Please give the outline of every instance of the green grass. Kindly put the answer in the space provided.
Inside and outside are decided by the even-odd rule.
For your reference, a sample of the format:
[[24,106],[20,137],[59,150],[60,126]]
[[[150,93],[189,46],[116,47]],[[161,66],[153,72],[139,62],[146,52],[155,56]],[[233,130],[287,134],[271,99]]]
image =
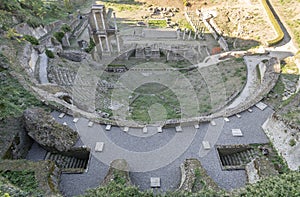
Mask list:
[[148,21],[149,27],[163,28],[166,28],[167,27],[167,23],[166,20],[150,20]]
[[[161,117],[167,119],[171,119],[180,118],[181,114],[176,114],[176,109],[180,110],[180,104],[176,97],[176,96],[171,90],[166,87],[162,86],[158,84],[154,85],[155,84],[147,84],[140,87],[136,90],[135,89],[135,93],[139,95],[131,104],[130,106],[132,109],[132,114],[130,118],[136,121],[145,122],[149,123],[155,120],[151,120],[151,115],[149,112],[150,108],[157,107],[157,105],[161,105],[164,109],[162,112],[161,109],[157,109],[160,113],[165,112],[166,117]],[[156,119],[156,117],[152,117],[152,118]],[[163,116],[162,114],[159,115]]]
[[193,29],[192,27],[187,20],[183,19],[182,19],[178,21],[179,28],[184,29],[194,30]]
[[14,16],[19,23],[25,22],[29,24],[29,25],[33,27],[37,27],[41,25],[46,25],[53,22],[57,20],[63,20],[67,19],[68,12],[72,13],[76,13],[76,10],[92,2],[91,0],[86,0],[83,4],[83,0],[72,0],[72,4],[66,3],[63,1],[55,1],[47,5],[44,0],[28,0],[24,1],[14,0],[5,0],[0,2],[0,28],[6,30],[12,27],[17,24],[12,17]]
[[3,118],[11,116],[17,116],[21,115],[26,108],[30,106],[41,106],[42,104],[39,100],[34,97],[31,93],[24,89],[20,83],[14,78],[10,75],[8,71],[4,70],[4,71],[0,72],[1,77],[0,84],[0,118]]
[[140,9],[139,5],[136,3],[132,3],[125,1],[119,1],[117,2],[111,1],[104,4],[106,5],[104,6],[108,7],[112,7],[113,9],[119,11],[117,12],[128,11],[134,11]]

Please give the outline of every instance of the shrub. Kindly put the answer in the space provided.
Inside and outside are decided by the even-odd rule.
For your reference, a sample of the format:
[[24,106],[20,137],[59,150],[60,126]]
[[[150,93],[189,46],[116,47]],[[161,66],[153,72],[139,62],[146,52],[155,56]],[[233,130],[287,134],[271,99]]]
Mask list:
[[38,39],[37,39],[34,37],[30,35],[25,35],[23,36],[25,40],[26,40],[32,44],[35,45],[39,45],[39,43]]
[[61,27],[61,31],[65,33],[68,32],[72,31],[71,30],[71,27],[69,25],[65,24]]
[[89,53],[93,50],[96,45],[91,37],[90,40],[88,48],[85,49],[86,52]]
[[296,143],[295,139],[291,139],[290,141],[289,139],[289,145],[293,147],[294,145],[295,147]]
[[38,188],[38,183],[35,178],[34,172],[33,171],[29,171],[25,170],[23,171],[9,171],[1,172],[1,176],[5,177],[7,179],[14,185],[15,185],[26,192],[28,192],[31,194],[39,193],[40,192]]
[[43,25],[42,21],[36,17],[29,17],[26,22],[27,22],[28,25],[34,28],[39,27],[37,26]]
[[61,43],[62,43],[62,39],[64,36],[64,32],[56,32],[52,35]]
[[52,58],[54,58],[54,55],[52,51],[47,49],[46,48],[45,55],[46,53],[47,57]]

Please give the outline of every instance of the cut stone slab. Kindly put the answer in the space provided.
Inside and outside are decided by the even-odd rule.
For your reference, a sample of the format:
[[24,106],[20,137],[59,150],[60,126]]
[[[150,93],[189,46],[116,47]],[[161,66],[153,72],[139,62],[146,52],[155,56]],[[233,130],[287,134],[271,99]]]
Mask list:
[[75,123],[77,123],[79,119],[80,118],[74,118],[73,121]]
[[92,127],[94,123],[91,121],[89,121],[88,126],[88,127]]
[[157,127],[157,131],[158,133],[162,133],[162,127]]
[[111,125],[106,125],[105,131],[106,130],[108,131],[111,130]]
[[202,141],[203,148],[206,150],[210,149],[211,147],[210,148],[210,143],[207,141]]
[[255,105],[255,106],[261,110],[263,111],[266,107],[267,109],[267,105],[261,102],[260,102]]
[[232,135],[235,137],[242,137],[243,135],[242,131],[239,129],[232,129]]
[[65,116],[65,113],[62,113],[57,117],[62,118]]
[[124,127],[123,130],[124,132],[128,132],[129,131],[129,127]]
[[104,147],[104,142],[96,142],[95,151],[98,152],[102,152]]
[[216,122],[213,120],[212,119],[211,124],[212,126],[216,126]]
[[150,185],[152,188],[156,187],[160,187],[160,178],[158,177],[151,177],[150,180]]
[[254,111],[250,108],[249,107],[248,112],[252,113]]
[[147,133],[147,127],[144,127],[143,129],[143,133]]
[[241,118],[241,115],[240,114],[236,114],[236,115],[237,118]]
[[182,127],[180,126],[176,126],[175,128],[176,132],[182,132]]
[[225,116],[224,121],[229,122],[230,121],[228,117],[227,119]]
[[194,126],[195,129],[199,129],[199,124],[197,124],[195,125]]

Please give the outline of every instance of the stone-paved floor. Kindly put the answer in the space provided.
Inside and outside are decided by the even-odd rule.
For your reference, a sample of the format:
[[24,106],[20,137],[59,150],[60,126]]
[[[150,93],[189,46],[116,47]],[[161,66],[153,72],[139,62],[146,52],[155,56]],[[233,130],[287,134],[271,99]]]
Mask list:
[[[52,115],[61,123],[65,122],[72,128],[77,129],[81,137],[76,145],[79,146],[84,144],[92,148],[91,157],[87,172],[82,174],[62,174],[60,187],[65,196],[72,196],[82,194],[86,189],[98,186],[104,178],[108,170],[109,161],[121,157],[126,159],[129,164],[131,170],[130,175],[133,183],[143,190],[150,189],[150,177],[161,177],[161,187],[158,191],[175,190],[180,183],[181,175],[179,165],[187,158],[195,158],[199,159],[209,175],[223,188],[230,189],[242,187],[246,182],[246,178],[245,171],[241,170],[231,171],[222,171],[220,165],[218,155],[213,143],[211,150],[203,154],[199,155],[202,141],[207,134],[207,131],[214,132],[214,126],[208,123],[201,123],[199,130],[192,127],[183,127],[183,133],[176,133],[174,128],[163,129],[163,133],[157,133],[150,129],[148,134],[143,134],[141,129],[134,129],[130,128],[128,133],[125,133],[122,128],[114,127],[109,131],[105,131],[105,125],[94,124],[93,127],[88,127],[88,120],[81,118],[76,125],[72,122],[73,118],[67,115],[63,119],[58,118],[59,112],[53,112]],[[265,120],[273,113],[272,109],[268,108],[262,111],[253,106],[253,113],[246,111],[241,114],[241,118],[234,117],[229,117],[230,122],[215,121],[218,124],[223,124],[216,141],[216,145],[235,144],[266,143],[269,141],[261,127]],[[32,148],[28,155],[27,159],[37,160],[44,158],[43,150],[35,144]],[[96,141],[104,141],[105,143],[103,152],[99,153],[93,151]],[[230,130],[234,128],[240,128],[245,136],[242,137],[233,137]]]

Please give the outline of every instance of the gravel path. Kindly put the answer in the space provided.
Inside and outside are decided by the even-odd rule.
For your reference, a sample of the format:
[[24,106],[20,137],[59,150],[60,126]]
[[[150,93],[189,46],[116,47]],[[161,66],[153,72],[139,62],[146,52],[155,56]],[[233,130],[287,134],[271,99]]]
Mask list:
[[[200,128],[196,130],[192,127],[183,127],[182,133],[176,133],[174,128],[164,129],[162,133],[153,134],[146,137],[134,135],[130,135],[131,130],[138,133],[138,130],[133,130],[130,127],[129,133],[125,133],[121,128],[113,127],[111,131],[104,131],[104,125],[93,124],[93,127],[88,127],[88,120],[81,118],[76,125],[79,132],[82,137],[78,145],[84,144],[90,146],[92,150],[91,158],[89,163],[88,172],[81,174],[62,174],[60,187],[65,196],[72,196],[82,194],[86,189],[98,186],[104,178],[108,170],[107,160],[103,159],[109,155],[111,160],[119,158],[126,158],[130,166],[131,170],[130,175],[133,183],[143,190],[150,189],[150,177],[161,177],[161,188],[156,191],[160,192],[176,189],[180,183],[181,176],[179,166],[187,158],[195,158],[199,159],[209,175],[223,188],[228,189],[238,188],[244,186],[246,182],[246,176],[244,170],[222,171],[221,169],[217,152],[214,147],[203,156],[198,154],[202,145],[202,140],[211,132],[220,125],[224,124],[216,137],[215,144],[211,141],[211,148],[215,145],[259,143],[267,143],[268,139],[262,130],[261,126],[264,122],[273,112],[269,107],[263,111],[253,106],[253,113],[246,111],[241,114],[241,118],[234,117],[229,117],[230,122],[224,122],[220,119],[215,120],[218,126],[213,126],[207,123],[200,124]],[[59,112],[53,112],[52,115],[61,123],[66,122],[70,127],[74,128],[75,126],[72,122],[72,117],[66,115],[63,119],[58,118]],[[102,153],[94,153],[95,141],[105,141],[104,150]],[[245,137],[233,137],[230,130],[234,128],[240,128]],[[180,141],[170,149],[167,148],[172,140],[176,140],[178,134]],[[193,136],[193,139],[187,143],[187,147],[183,147],[187,138],[181,138],[185,136]],[[178,154],[175,159],[170,162],[164,162],[173,154]],[[147,159],[144,155],[147,155],[153,159]],[[171,152],[164,152],[163,148],[170,151]],[[149,166],[154,168],[146,171]],[[159,154],[156,158],[156,150]],[[154,166],[162,166],[157,168]],[[148,153],[155,153],[154,155]]]

